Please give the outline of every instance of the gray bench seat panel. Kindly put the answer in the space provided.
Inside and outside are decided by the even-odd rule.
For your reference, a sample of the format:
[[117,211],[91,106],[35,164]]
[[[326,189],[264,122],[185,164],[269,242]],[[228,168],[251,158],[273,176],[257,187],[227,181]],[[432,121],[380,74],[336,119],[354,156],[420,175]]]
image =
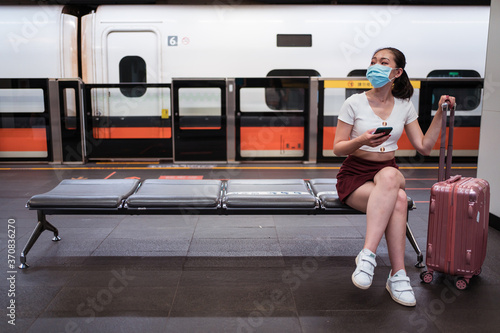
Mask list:
[[189,208],[216,208],[220,205],[222,185],[222,181],[218,180],[180,180],[158,179],[147,179],[139,188],[137,192],[129,197],[126,201],[127,207],[132,208],[174,208],[178,207]]
[[139,180],[133,179],[80,179],[76,180],[62,180],[55,188],[48,192],[33,196],[28,202],[28,207],[36,209],[53,208],[118,208],[122,203],[125,198],[134,193],[139,184]]
[[228,180],[224,200],[225,207],[229,209],[234,208],[245,208],[278,209],[285,208],[316,209],[316,199],[309,190],[305,181],[301,179],[246,179],[240,180],[236,179],[234,180]]
[[319,200],[322,207],[327,208],[339,208],[348,207],[347,205],[343,204],[340,200],[336,189],[337,179],[333,178],[329,178],[325,179],[321,178],[319,179],[314,179],[308,180],[314,193]]

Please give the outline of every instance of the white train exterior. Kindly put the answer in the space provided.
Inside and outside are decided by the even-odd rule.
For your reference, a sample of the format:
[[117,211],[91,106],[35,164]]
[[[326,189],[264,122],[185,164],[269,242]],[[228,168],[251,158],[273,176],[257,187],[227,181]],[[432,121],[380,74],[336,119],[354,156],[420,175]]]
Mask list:
[[[367,69],[373,52],[380,47],[391,46],[402,50],[407,58],[406,70],[411,78],[424,78],[435,70],[471,70],[484,78],[489,16],[489,6],[406,6],[391,4],[374,6],[314,5],[142,5],[98,6],[96,10],[80,18],[64,13],[64,6],[2,6],[0,13],[0,48],[2,55],[0,78],[70,78],[79,76],[79,61],[83,83],[120,83],[120,62],[127,57],[143,60],[147,69],[146,83],[171,83],[173,78],[214,78],[265,77],[275,70],[307,70],[325,78],[345,78],[353,71]],[[162,110],[169,109],[170,95],[152,91],[119,111],[121,115],[161,116]],[[114,111],[110,105],[126,100],[128,96],[113,96],[111,90],[101,96],[95,95],[94,115],[112,116]],[[337,115],[340,101],[329,103],[324,115]],[[294,40],[279,45],[279,36],[297,38],[299,45],[293,46]],[[5,103],[0,103],[0,112],[7,112]],[[79,26],[81,37],[81,48],[77,45]],[[480,105],[473,112],[480,115]]]
[[[371,6],[312,5],[308,6],[283,5],[253,6],[238,5],[230,6],[190,6],[156,5],[152,6],[99,6],[96,11],[82,18],[82,51],[83,81],[87,83],[117,82],[118,61],[125,55],[143,55],[148,67],[148,82],[170,82],[173,77],[264,77],[273,69],[315,69],[322,77],[346,77],[351,70],[367,68],[373,51],[382,46],[395,46],[407,55],[407,71],[411,77],[422,78],[437,69],[472,69],[484,77],[489,11],[488,6],[403,6],[399,5]],[[0,77],[78,77],[77,17],[62,13],[63,6],[0,6],[2,63]],[[277,34],[312,34],[312,47],[276,47]]]
[[2,64],[0,68],[0,78],[71,78],[78,77],[78,43],[77,39],[78,23],[77,17],[63,13],[63,6],[0,6],[0,44]]
[[[148,65],[148,82],[170,82],[172,77],[264,77],[273,69],[315,69],[322,77],[346,77],[351,70],[367,68],[372,54],[378,47],[391,46],[401,49],[408,57],[407,71],[411,77],[425,78],[433,69],[472,69],[484,77],[486,46],[489,15],[489,7],[433,7],[386,5],[388,6],[215,6],[100,6],[95,13],[83,17],[83,46],[84,82],[112,82],[116,80],[117,60],[126,55],[143,55]],[[309,34],[312,38],[312,47],[277,47],[278,34]]]

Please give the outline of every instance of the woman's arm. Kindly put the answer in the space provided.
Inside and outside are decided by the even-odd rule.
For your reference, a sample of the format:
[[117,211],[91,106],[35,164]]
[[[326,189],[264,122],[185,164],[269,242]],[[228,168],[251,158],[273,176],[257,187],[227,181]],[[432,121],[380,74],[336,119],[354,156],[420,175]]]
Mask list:
[[410,141],[416,150],[421,154],[425,156],[429,155],[439,136],[441,131],[442,118],[443,114],[441,105],[446,101],[449,100],[451,108],[455,106],[455,98],[447,95],[443,95],[440,99],[438,109],[427,131],[424,136],[417,119],[404,127],[408,137]]

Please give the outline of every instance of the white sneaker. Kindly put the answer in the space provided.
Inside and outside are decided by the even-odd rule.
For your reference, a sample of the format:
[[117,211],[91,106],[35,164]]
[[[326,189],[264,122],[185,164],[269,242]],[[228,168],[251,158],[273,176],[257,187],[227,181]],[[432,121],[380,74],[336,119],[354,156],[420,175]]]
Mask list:
[[357,266],[352,276],[352,280],[355,286],[361,289],[367,289],[371,286],[373,278],[374,270],[377,265],[376,260],[376,255],[368,249],[363,249],[357,256],[355,261]]
[[386,288],[389,292],[393,300],[398,303],[407,306],[416,306],[416,301],[415,296],[412,288],[410,284],[410,279],[406,276],[406,272],[402,269],[395,274],[392,278],[390,273],[386,284]]

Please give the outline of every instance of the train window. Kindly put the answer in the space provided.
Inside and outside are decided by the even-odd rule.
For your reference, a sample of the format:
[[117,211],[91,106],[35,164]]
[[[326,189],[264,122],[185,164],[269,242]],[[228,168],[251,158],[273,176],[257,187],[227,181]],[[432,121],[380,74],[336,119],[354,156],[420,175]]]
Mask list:
[[[243,112],[265,112],[284,111],[303,112],[305,108],[305,89],[297,87],[284,88],[244,87],[240,89],[240,110]],[[269,91],[273,91],[272,95]]]
[[438,77],[445,78],[450,77],[454,78],[473,77],[480,77],[480,75],[477,71],[473,70],[434,70],[429,73],[427,77]]
[[221,88],[179,88],[179,116],[184,117],[197,117],[216,116],[220,116],[222,111],[221,96]]
[[298,77],[310,77],[312,76],[319,77],[321,76],[319,72],[315,70],[311,69],[278,69],[274,70],[271,70],[267,75],[267,77],[281,77],[285,76]]
[[[457,103],[457,110],[464,111],[471,111],[477,109],[481,101],[481,89],[477,88],[465,88],[444,87],[433,89],[432,96],[432,110],[438,110],[438,103],[441,95],[452,95],[456,97]],[[433,70],[426,76],[429,78],[464,78],[468,77],[471,78],[480,77],[480,74],[474,70]]]
[[[305,91],[301,88],[291,88],[273,87],[265,89],[265,98],[267,106],[272,110],[304,110],[305,107],[304,102],[304,97]],[[277,69],[270,71],[267,75],[267,77],[310,77],[312,76],[319,77],[320,75],[318,71],[311,69]]]
[[[126,56],[120,60],[119,67],[119,77],[120,83],[146,83],[146,64],[143,58],[136,56]],[[123,95],[127,97],[140,97],[144,95],[146,91],[146,87],[142,85],[137,86],[129,88],[130,87],[121,87],[120,90]]]
[[76,112],[76,99],[75,90],[71,88],[64,88],[63,91],[63,101],[64,105],[63,108],[64,116],[62,120],[66,129],[71,130],[75,129],[77,125]]
[[45,111],[44,100],[44,93],[42,89],[19,89],[0,89],[0,113],[41,113]]
[[277,47],[312,47],[312,35],[310,34],[277,34]]
[[348,73],[347,77],[365,77],[366,75],[367,69],[355,69]]

